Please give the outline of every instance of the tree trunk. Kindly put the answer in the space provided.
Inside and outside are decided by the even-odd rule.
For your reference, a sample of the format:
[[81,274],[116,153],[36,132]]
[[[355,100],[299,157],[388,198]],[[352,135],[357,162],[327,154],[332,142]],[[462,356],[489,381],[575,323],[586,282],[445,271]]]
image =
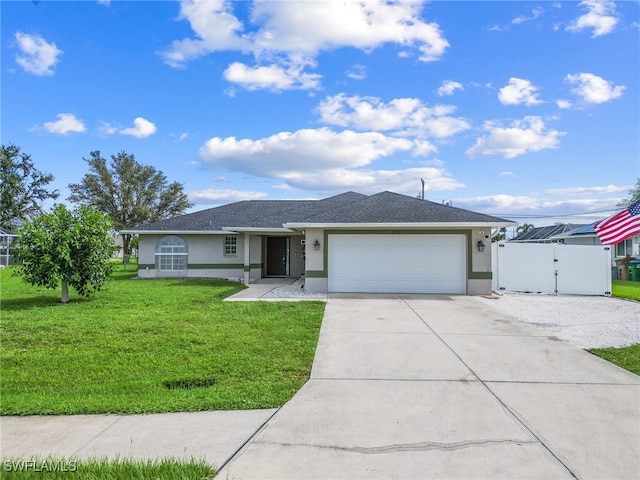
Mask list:
[[124,256],[129,255],[131,254],[131,250],[130,245],[131,235],[129,234],[122,234],[123,250],[123,258],[124,260]]
[[62,288],[61,303],[68,303],[69,301],[69,296],[68,283],[66,280],[62,280]]

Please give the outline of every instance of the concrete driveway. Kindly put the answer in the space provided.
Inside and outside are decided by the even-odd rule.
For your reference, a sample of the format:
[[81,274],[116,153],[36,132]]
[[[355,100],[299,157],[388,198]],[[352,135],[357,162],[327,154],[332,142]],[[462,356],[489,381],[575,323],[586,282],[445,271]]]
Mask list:
[[306,478],[349,479],[399,478],[412,479],[450,478],[519,479],[637,479],[640,475],[640,377],[619,368],[495,310],[472,297],[413,295],[331,295],[328,302],[311,379],[220,472],[219,479],[302,479]]

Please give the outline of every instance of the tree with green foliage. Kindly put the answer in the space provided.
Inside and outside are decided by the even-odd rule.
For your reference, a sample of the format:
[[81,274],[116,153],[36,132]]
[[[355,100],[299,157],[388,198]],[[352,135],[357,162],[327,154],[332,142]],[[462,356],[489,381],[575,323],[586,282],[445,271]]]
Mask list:
[[629,191],[629,197],[621,202],[616,206],[620,207],[628,207],[632,204],[640,200],[640,177],[636,183],[634,187]]
[[55,179],[52,174],[41,172],[35,168],[30,155],[21,152],[19,147],[12,144],[0,146],[0,226],[13,231],[25,221],[43,212],[42,206],[43,202],[49,199],[55,200],[60,194],[55,190],[50,190],[46,187]]
[[26,283],[56,290],[61,282],[61,303],[69,302],[69,286],[73,287],[80,295],[87,297],[103,288],[112,270],[111,257],[115,249],[115,245],[112,235],[112,224],[108,217],[90,207],[82,206],[70,212],[62,203],[54,206],[51,213],[42,214],[34,219],[25,221],[18,231],[17,246],[15,254],[18,265],[15,275],[20,276]]
[[[183,190],[183,185],[177,182],[168,183],[165,175],[153,167],[138,163],[132,155],[122,151],[116,155],[111,155],[110,165],[101,155],[99,151],[90,152],[90,159],[83,158],[89,165],[90,173],[85,174],[80,183],[68,185],[71,193],[68,200],[76,204],[92,206],[111,218],[114,228],[118,231],[138,225],[168,218],[182,214],[192,206]],[[125,256],[131,254],[131,235],[123,235],[123,248]]]
[[498,242],[506,239],[507,229],[506,227],[502,227],[497,230],[493,232],[493,233],[491,241],[494,242]]
[[533,224],[528,223],[524,223],[524,224],[518,226],[516,230],[516,235],[520,235],[526,233],[534,228],[535,228]]

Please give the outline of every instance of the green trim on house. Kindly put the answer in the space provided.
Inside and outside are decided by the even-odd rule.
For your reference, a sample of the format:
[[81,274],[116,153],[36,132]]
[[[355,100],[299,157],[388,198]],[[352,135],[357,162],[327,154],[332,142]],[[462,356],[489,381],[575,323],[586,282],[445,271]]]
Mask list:
[[244,270],[245,272],[249,272],[254,269],[262,269],[263,264],[261,263],[255,263],[248,265],[244,265]]
[[242,270],[245,265],[236,263],[231,264],[188,264],[188,269],[238,269]]
[[305,277],[310,278],[327,278],[327,274],[326,271],[318,270],[306,270],[305,273]]
[[138,264],[138,270],[151,269],[155,269],[155,264]]
[[492,277],[492,272],[469,272],[468,275],[468,279],[471,280],[490,280],[494,277]]

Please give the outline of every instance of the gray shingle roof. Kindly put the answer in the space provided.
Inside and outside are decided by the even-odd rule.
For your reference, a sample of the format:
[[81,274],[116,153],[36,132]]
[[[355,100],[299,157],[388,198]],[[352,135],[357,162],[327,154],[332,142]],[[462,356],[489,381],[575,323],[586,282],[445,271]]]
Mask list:
[[148,231],[219,231],[224,228],[282,228],[285,223],[351,223],[355,224],[372,223],[503,223],[507,220],[475,212],[390,192],[384,192],[369,196],[353,192],[348,192],[321,200],[262,200],[242,201],[131,228],[127,230],[139,232]]
[[507,220],[492,216],[395,193],[386,191],[370,196],[365,196],[349,205],[340,209],[325,210],[305,218],[303,221],[323,224],[330,223],[423,223],[503,223]]

